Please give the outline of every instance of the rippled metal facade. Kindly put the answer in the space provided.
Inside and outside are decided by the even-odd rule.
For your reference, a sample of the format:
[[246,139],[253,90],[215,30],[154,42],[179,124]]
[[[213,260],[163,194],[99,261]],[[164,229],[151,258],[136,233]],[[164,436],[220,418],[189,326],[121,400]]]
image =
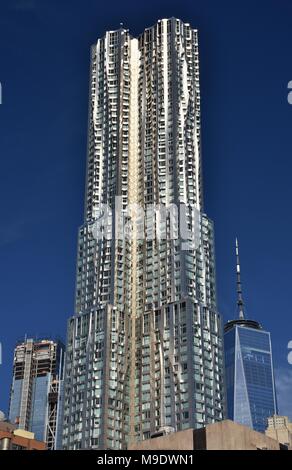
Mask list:
[[[225,406],[221,317],[217,312],[213,224],[204,213],[202,196],[201,135],[198,32],[176,18],[162,20],[135,39],[124,27],[108,33],[91,48],[91,70],[87,174],[84,223],[79,232],[75,315],[69,320],[67,348],[63,443],[63,448],[125,448],[129,441],[146,439],[159,430],[169,428],[175,430],[196,427],[223,419]],[[116,211],[118,204],[120,213],[105,224],[104,211]],[[123,236],[116,236],[122,218]]]

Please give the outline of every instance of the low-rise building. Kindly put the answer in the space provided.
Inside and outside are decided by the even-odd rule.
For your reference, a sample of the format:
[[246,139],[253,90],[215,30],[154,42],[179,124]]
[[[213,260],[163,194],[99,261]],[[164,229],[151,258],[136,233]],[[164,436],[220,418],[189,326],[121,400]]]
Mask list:
[[292,424],[289,420],[287,416],[282,416],[274,415],[268,419],[268,427],[265,432],[266,435],[274,439],[278,440],[278,442],[286,446],[290,449],[292,449]]
[[203,428],[197,429],[189,429],[152,438],[129,446],[129,450],[281,450],[282,447],[278,441],[262,433],[255,431],[248,427],[229,420],[225,420],[217,423],[210,424]]
[[37,441],[33,433],[20,429],[8,422],[4,421],[0,421],[0,450],[46,450],[46,442]]

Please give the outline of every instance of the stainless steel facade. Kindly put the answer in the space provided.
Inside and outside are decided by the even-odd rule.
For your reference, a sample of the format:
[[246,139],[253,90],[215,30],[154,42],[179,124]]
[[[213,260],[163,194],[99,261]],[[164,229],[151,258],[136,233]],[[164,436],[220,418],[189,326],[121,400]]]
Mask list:
[[[125,448],[129,442],[150,438],[151,434],[166,428],[177,430],[193,427],[197,428],[224,418],[223,352],[222,345],[221,318],[217,311],[216,296],[213,224],[203,212],[202,189],[199,65],[198,33],[187,24],[173,18],[161,20],[135,39],[123,28],[108,33],[91,48],[91,70],[85,220],[79,232],[75,315],[69,321],[67,343],[63,441],[63,449],[94,448]],[[114,211],[115,217],[105,219],[105,211]]]

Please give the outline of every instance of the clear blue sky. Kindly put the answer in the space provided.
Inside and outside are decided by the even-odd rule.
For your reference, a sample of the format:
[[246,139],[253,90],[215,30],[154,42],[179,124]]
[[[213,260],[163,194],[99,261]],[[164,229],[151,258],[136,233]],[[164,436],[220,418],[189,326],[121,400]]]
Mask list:
[[0,0],[0,80],[2,84],[3,102],[0,106],[0,151],[1,161],[0,184],[1,223],[0,230],[0,338],[3,348],[3,363],[0,367],[0,409],[7,410],[12,364],[12,352],[16,341],[25,335],[51,335],[64,337],[67,319],[73,312],[77,229],[82,221],[85,169],[90,45],[108,29],[117,29],[121,21],[134,35],[164,17],[177,16],[199,29],[202,103],[205,210],[215,222],[219,308],[226,320],[234,317],[236,310],[234,242],[236,234],[240,241],[244,295],[248,316],[258,320],[272,333],[275,365],[279,390],[280,411],[292,414],[292,368],[287,361],[287,343],[292,337],[291,305],[292,225],[291,207],[292,193],[292,108],[287,101],[287,84],[292,78],[292,4],[290,0],[240,1],[215,0],[159,1],[35,0]]

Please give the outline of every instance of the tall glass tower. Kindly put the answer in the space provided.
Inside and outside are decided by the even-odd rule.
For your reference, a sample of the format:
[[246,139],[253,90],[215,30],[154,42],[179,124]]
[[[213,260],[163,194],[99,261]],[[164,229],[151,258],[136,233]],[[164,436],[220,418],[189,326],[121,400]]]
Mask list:
[[9,413],[9,419],[13,424],[17,424],[19,428],[33,432],[36,439],[47,443],[48,450],[55,450],[61,446],[61,415],[63,387],[64,345],[59,341],[55,341],[47,339],[38,340],[28,339],[16,345],[14,353],[13,380],[11,390]]
[[238,243],[236,239],[237,277],[237,285],[239,318],[228,322],[225,326],[224,331],[226,381],[228,414],[228,418],[234,421],[250,427],[257,431],[264,432],[267,427],[269,417],[277,414],[277,409],[270,333],[263,330],[261,326],[257,321],[245,319],[242,292]]
[[148,28],[136,39],[124,28],[108,32],[91,48],[91,66],[87,176],[84,223],[79,232],[75,314],[69,321],[67,343],[63,444],[63,449],[94,448],[125,448],[129,441],[147,439],[154,433],[202,426],[224,418],[223,334],[216,299],[213,223],[203,212],[198,32],[186,23],[173,18],[160,20],[152,27]]

